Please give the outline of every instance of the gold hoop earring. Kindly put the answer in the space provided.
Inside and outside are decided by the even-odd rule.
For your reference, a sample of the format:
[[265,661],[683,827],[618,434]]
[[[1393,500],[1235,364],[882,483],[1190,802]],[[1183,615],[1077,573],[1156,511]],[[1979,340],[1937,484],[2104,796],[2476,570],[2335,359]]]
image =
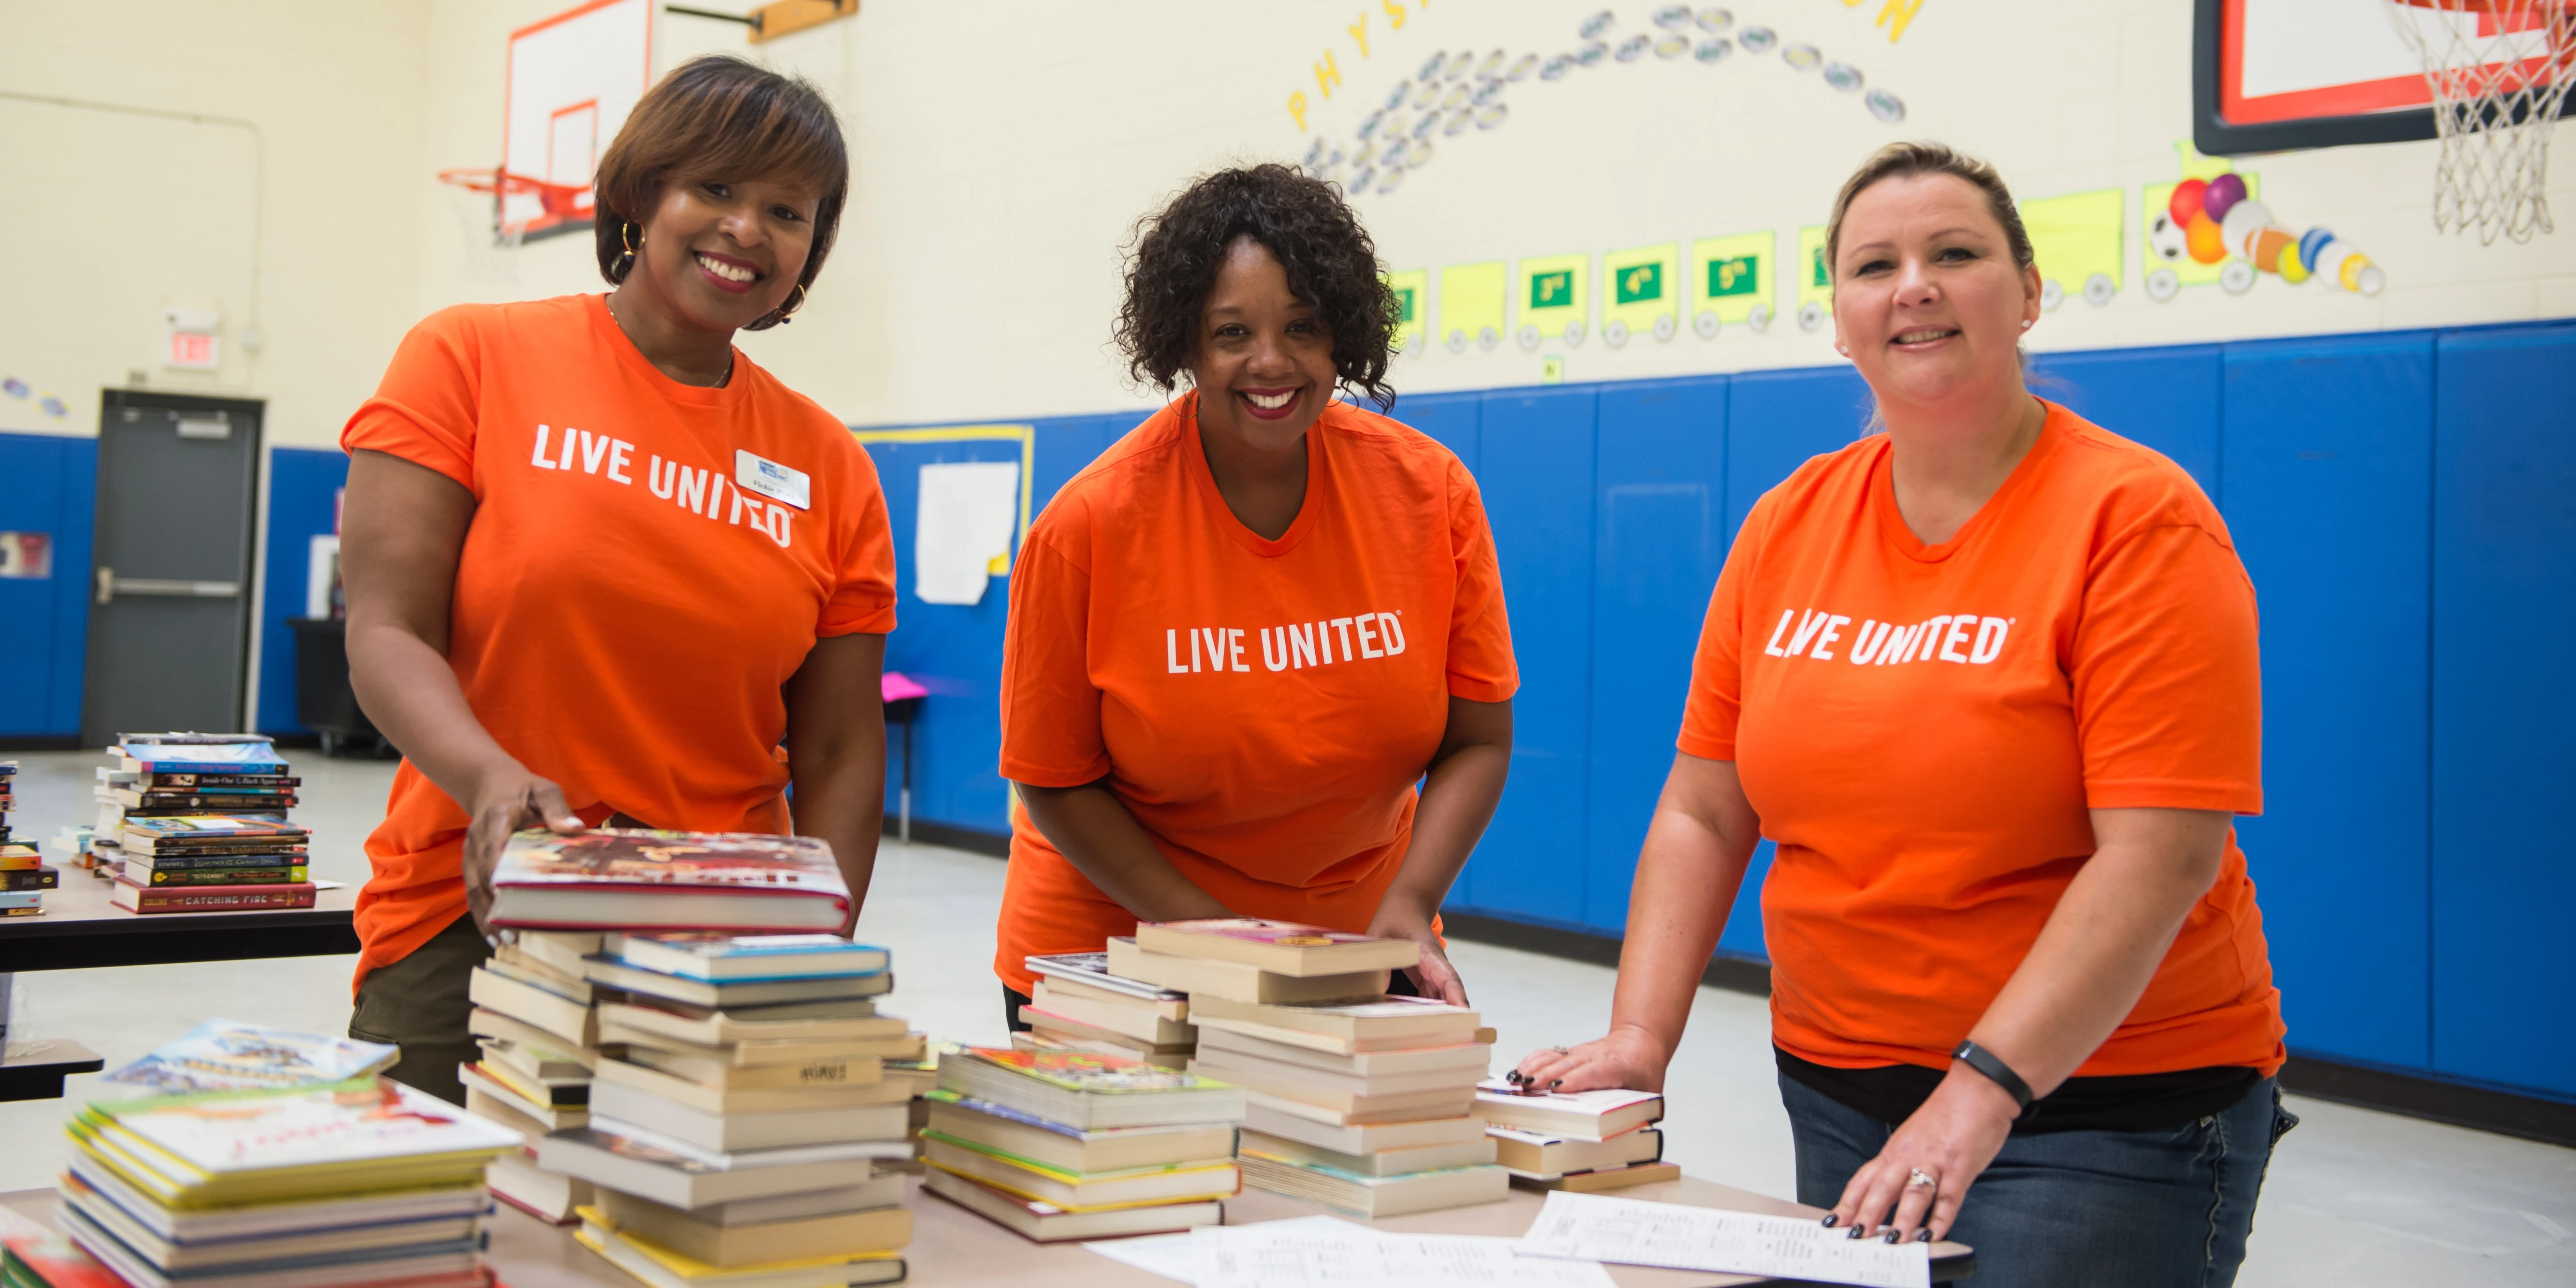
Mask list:
[[803,307],[806,301],[807,292],[804,284],[800,281],[792,289],[791,298],[780,305],[777,311],[779,324],[784,325],[792,321],[791,314]]
[[637,229],[633,223],[621,221],[621,241],[623,248],[623,254],[619,262],[617,272],[621,279],[632,270],[637,258]]

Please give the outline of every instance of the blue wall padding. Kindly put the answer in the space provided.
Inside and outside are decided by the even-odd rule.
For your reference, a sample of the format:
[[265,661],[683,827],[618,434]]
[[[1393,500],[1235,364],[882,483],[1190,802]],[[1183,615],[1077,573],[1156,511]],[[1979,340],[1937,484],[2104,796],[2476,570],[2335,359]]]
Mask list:
[[2229,523],[2260,600],[2264,669],[2265,813],[2241,822],[2239,834],[2267,919],[2274,969],[2294,1043],[2351,1057],[2413,1067],[2427,1063],[2429,1030],[2427,727],[2433,335],[2414,331],[2359,338],[2230,345],[2227,353],[2222,468]]
[[1726,380],[1729,402],[1726,443],[1727,508],[1724,526],[1731,542],[1756,500],[1813,456],[1838,450],[1861,436],[1872,408],[1866,385],[1849,367],[1753,373]]
[[2035,363],[2033,387],[2042,397],[2054,400],[2115,433],[2160,451],[2192,474],[2212,500],[2222,504],[2220,470],[2222,345],[2163,348],[2046,355]]
[[[2567,393],[2576,383],[2576,325],[2450,333],[2438,345],[2432,499],[2431,834],[2432,1067],[2449,1075],[2576,1094],[2576,968],[2571,970],[2565,901],[2570,849],[2563,804],[2576,790],[2576,678],[2559,651],[2576,633],[2576,422]],[[2376,623],[2390,633],[2416,634],[2402,618]]]
[[264,562],[258,731],[293,736],[311,732],[296,717],[296,638],[286,619],[303,616],[307,606],[311,538],[333,533],[338,493],[347,485],[348,455],[336,449],[272,448],[270,455],[268,523]]
[[0,530],[43,532],[52,537],[51,575],[44,579],[0,579],[0,738],[61,738],[79,734],[96,485],[97,444],[94,438],[0,433]]
[[1443,444],[1473,472],[1478,469],[1483,395],[1479,393],[1406,396],[1387,413]]
[[1599,396],[1594,563],[1588,785],[1591,821],[1584,847],[1584,922],[1595,927],[1625,927],[1636,857],[1673,755],[1705,606],[1732,536],[1724,526],[1727,397],[1722,385],[1695,383],[1604,388]]
[[1480,414],[1479,480],[1493,530],[1521,685],[1514,702],[1515,735],[1508,792],[1468,869],[1462,907],[1557,926],[1589,926],[1584,907],[1590,695],[1594,444],[1597,390],[1590,386],[1489,394]]

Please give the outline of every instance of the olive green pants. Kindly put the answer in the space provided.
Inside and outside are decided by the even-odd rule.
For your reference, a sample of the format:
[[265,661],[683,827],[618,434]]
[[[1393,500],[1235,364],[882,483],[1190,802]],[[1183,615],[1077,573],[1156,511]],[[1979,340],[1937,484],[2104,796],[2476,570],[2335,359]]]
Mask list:
[[407,957],[370,972],[360,985],[347,1035],[356,1040],[399,1045],[401,1054],[386,1076],[461,1107],[465,1096],[457,1067],[479,1060],[479,1048],[467,1028],[473,1006],[468,996],[471,972],[492,954],[469,914],[461,916]]

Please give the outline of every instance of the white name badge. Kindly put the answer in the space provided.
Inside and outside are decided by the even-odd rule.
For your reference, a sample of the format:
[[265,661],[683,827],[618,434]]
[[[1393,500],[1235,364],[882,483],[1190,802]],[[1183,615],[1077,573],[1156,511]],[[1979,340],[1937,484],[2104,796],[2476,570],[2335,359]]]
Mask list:
[[755,493],[800,510],[810,510],[810,479],[806,473],[766,460],[747,451],[737,450],[735,484],[742,490]]

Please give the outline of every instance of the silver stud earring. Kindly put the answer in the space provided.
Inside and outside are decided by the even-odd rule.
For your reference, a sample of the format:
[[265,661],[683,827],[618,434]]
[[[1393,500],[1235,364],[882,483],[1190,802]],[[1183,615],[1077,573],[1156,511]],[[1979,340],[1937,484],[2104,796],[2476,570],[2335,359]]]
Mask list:
[[2032,326],[2035,320],[2031,319],[2026,319],[2021,325],[2022,329],[2027,330]]
[[1849,349],[1846,345],[1837,344],[1836,347],[1838,352],[1847,357],[1849,354]]

